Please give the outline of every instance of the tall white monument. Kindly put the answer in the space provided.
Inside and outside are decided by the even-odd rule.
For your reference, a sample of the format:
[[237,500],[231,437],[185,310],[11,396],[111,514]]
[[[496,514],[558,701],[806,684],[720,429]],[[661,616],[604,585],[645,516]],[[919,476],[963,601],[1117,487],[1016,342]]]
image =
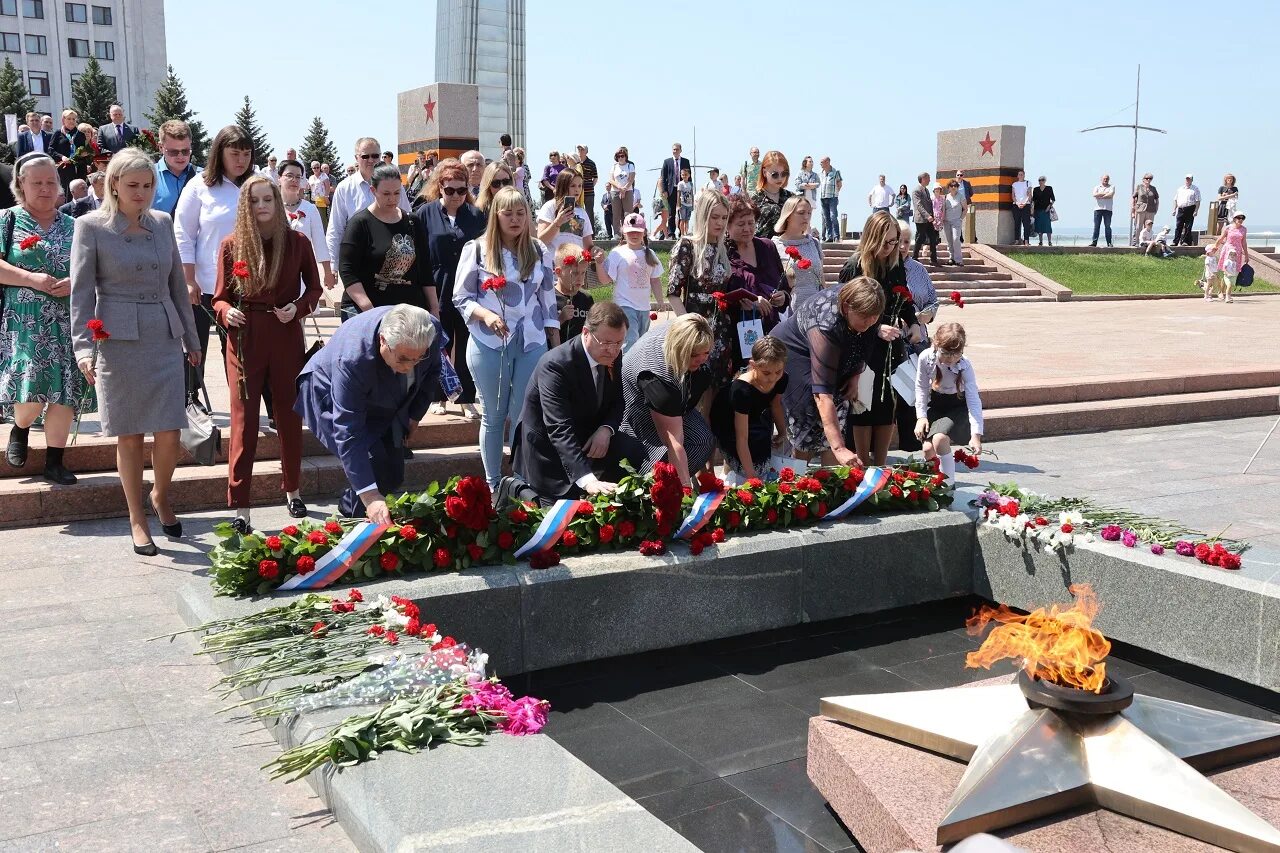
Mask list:
[[499,136],[509,132],[517,146],[525,145],[525,96],[526,86],[525,63],[525,0],[437,0],[436,82],[475,84],[479,89],[479,149],[488,157],[496,157],[500,151]]

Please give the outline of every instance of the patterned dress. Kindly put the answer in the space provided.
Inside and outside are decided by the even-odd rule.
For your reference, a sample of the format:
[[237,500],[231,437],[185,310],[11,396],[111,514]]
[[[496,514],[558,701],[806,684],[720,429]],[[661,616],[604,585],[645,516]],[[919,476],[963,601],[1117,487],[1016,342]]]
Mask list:
[[750,198],[757,208],[757,224],[755,235],[767,239],[771,239],[775,236],[774,228],[780,217],[783,205],[794,194],[782,187],[778,192],[777,201],[772,200],[763,190],[752,193]]
[[717,390],[730,382],[735,374],[736,351],[738,345],[736,327],[730,312],[719,310],[713,292],[725,293],[732,289],[730,285],[731,267],[726,263],[716,262],[717,247],[709,244],[704,250],[701,276],[695,273],[693,241],[682,237],[672,250],[667,294],[680,299],[687,311],[707,318],[713,327],[713,341],[708,363],[712,376],[712,385]]
[[[3,312],[0,316],[0,412],[6,419],[12,417],[14,404],[36,402],[71,407],[78,415],[97,411],[96,395],[78,368],[72,347],[69,296],[57,297],[25,287],[5,287]],[[0,236],[6,230],[8,217],[15,217],[12,242],[6,257],[9,264],[31,271],[46,273],[59,279],[68,277],[74,221],[70,216],[58,213],[47,233],[23,207],[16,206],[0,214]],[[34,236],[40,242],[26,249],[21,248],[22,241]]]
[[670,417],[681,417],[683,422],[683,442],[690,472],[695,472],[703,467],[714,449],[715,443],[710,427],[696,407],[710,383],[707,365],[677,378],[663,356],[668,323],[653,326],[629,349],[622,359],[622,375],[624,410],[621,432],[638,440],[644,447],[645,458],[638,468],[643,474],[651,471],[655,463],[666,459],[667,449],[653,420],[653,412]]

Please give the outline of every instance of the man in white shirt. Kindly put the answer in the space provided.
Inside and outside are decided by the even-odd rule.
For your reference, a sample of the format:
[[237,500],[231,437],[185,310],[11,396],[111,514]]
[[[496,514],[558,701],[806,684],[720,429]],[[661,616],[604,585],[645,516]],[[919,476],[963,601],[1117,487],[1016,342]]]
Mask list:
[[1029,239],[1031,235],[1031,219],[1030,188],[1025,176],[1025,171],[1020,169],[1012,186],[1014,223],[1014,245],[1029,245]]
[[[356,171],[343,180],[333,191],[331,195],[326,235],[326,244],[331,258],[340,258],[341,245],[348,221],[355,213],[371,205],[374,199],[370,178],[374,169],[379,163],[381,147],[374,137],[363,137],[357,140],[355,147]],[[405,190],[401,187],[399,207],[406,214],[412,213]]]
[[896,194],[886,183],[886,175],[878,175],[878,183],[871,190],[868,195],[868,203],[872,213],[880,211],[889,211]]
[[320,161],[312,161],[310,165],[311,175],[306,179],[310,190],[311,200],[320,212],[322,224],[327,228],[328,218],[329,197],[331,188],[328,174],[323,171]]
[[703,188],[704,191],[721,192],[721,185],[719,177],[719,171],[717,167],[712,167],[709,171],[709,178],[707,183]]
[[1192,245],[1192,230],[1201,199],[1199,188],[1193,183],[1193,174],[1186,174],[1184,180],[1184,185],[1180,186],[1175,195],[1175,220],[1176,224],[1173,245]]
[[1098,245],[1100,226],[1105,225],[1106,246],[1112,248],[1112,233],[1111,224],[1115,187],[1111,185],[1109,175],[1104,174],[1101,178],[1101,183],[1093,189],[1093,196],[1095,200],[1094,220],[1092,240],[1090,246],[1094,247]]
[[269,179],[275,185],[279,186],[279,175],[277,166],[278,162],[277,157],[273,155],[268,158],[266,169],[259,170],[261,174]]

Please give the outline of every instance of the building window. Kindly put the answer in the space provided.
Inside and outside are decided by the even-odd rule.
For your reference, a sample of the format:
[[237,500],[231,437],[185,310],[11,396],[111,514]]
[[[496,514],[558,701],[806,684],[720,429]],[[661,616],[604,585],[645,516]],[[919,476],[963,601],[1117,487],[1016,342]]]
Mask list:
[[85,4],[68,2],[64,4],[66,21],[73,23],[87,23],[87,8]]
[[95,52],[95,58],[102,60],[114,60],[114,43],[109,41],[104,42],[94,42]]
[[0,0],[0,15],[15,16],[17,15],[17,0]]
[[26,37],[26,53],[33,54],[43,55],[47,54],[47,40],[45,36],[41,35],[32,35],[28,34]]
[[0,51],[7,52],[20,52],[20,46],[19,35],[16,33],[0,33]]
[[67,39],[69,57],[78,58],[88,58],[90,55],[88,40],[82,39]]
[[49,81],[49,76],[47,72],[33,72],[29,72],[29,90],[31,95],[36,96],[49,96],[50,92]]
[[40,19],[44,19],[44,5],[43,0],[23,0],[23,16],[27,18]]
[[96,25],[103,25],[108,26],[112,25],[112,10],[110,7],[98,6],[96,5],[92,7],[93,11],[93,23]]

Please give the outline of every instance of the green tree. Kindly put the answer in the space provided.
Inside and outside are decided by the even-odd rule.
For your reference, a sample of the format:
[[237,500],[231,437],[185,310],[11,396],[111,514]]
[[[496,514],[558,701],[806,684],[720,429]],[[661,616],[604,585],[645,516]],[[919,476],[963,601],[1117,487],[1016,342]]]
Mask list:
[[170,64],[165,80],[157,90],[151,111],[144,113],[145,118],[158,135],[160,127],[164,122],[175,119],[183,121],[189,126],[191,137],[192,161],[198,166],[204,167],[209,139],[203,123],[193,117],[198,114],[190,109],[184,85]]
[[[30,94],[23,81],[21,73],[7,57],[0,72],[0,115],[13,114],[17,116],[18,124],[22,124],[27,113],[36,109],[36,100]],[[4,128],[0,125],[0,137],[6,142],[14,142],[7,138]]]
[[103,72],[96,58],[91,57],[86,64],[85,70],[71,86],[72,98],[72,108],[76,110],[81,122],[86,122],[96,127],[110,122],[109,109],[112,104],[119,103],[114,85]]
[[319,116],[313,118],[311,125],[299,150],[299,155],[309,176],[311,162],[317,161],[330,164],[332,174],[336,176],[342,174],[344,166],[338,154],[337,148],[331,141],[328,130]]
[[273,150],[267,141],[266,136],[259,122],[249,96],[245,95],[243,107],[234,115],[234,122],[249,136],[252,141],[254,153],[254,165],[260,168],[265,168]]

